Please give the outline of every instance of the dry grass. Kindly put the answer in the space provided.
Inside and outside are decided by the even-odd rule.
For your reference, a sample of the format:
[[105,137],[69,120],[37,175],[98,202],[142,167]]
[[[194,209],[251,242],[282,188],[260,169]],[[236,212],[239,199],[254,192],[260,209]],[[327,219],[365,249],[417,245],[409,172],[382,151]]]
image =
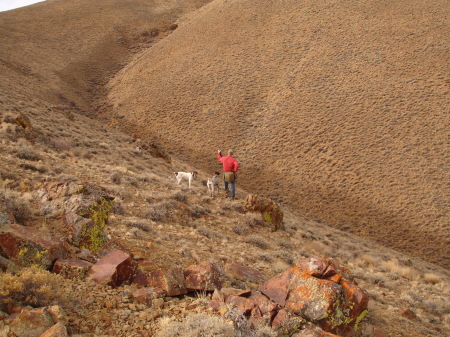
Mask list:
[[187,315],[183,321],[177,321],[172,318],[163,318],[160,322],[160,329],[156,336],[161,337],[235,337],[235,331],[232,322],[229,321],[220,316],[210,315],[203,313],[196,314]]
[[400,276],[412,281],[413,280],[419,280],[420,278],[420,274],[418,270],[414,268],[410,267],[404,266],[399,265],[398,261],[392,260],[381,263],[382,264],[382,268],[389,272]]
[[442,278],[441,276],[434,273],[425,273],[423,276],[423,280],[427,283],[434,284],[432,285],[442,282]]
[[248,235],[245,239],[246,242],[264,250],[266,250],[270,248],[270,244],[262,237],[258,235],[254,234],[250,234],[252,235]]

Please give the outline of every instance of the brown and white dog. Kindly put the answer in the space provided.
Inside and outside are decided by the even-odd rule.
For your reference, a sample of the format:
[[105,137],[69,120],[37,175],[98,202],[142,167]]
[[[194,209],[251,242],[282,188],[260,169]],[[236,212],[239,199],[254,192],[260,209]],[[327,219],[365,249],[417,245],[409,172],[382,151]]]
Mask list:
[[216,187],[217,188],[217,192],[219,192],[219,184],[221,181],[220,177],[220,173],[217,171],[215,171],[215,173],[213,177],[208,179],[207,182],[207,186],[210,193],[211,197],[214,197],[215,191]]
[[193,180],[197,175],[198,174],[197,171],[192,171],[194,172],[174,172],[176,179],[177,185],[179,186],[182,180],[187,180],[189,185],[189,189],[191,189],[191,184]]

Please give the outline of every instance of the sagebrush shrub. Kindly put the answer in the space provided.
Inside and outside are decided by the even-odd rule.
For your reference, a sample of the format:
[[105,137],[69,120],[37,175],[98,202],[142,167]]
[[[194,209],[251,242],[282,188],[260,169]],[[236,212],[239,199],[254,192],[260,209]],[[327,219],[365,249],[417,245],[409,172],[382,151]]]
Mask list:
[[256,246],[260,248],[265,250],[269,248],[270,246],[268,242],[263,238],[261,236],[255,235],[250,235],[246,237],[246,242]]
[[17,275],[9,273],[0,273],[0,310],[5,310],[9,304],[18,304],[22,306],[29,305],[35,307],[40,307],[52,305],[64,305],[66,302],[65,292],[61,286],[64,282],[61,276],[53,274],[37,267],[23,268]]
[[6,189],[2,189],[0,192],[0,197],[3,196],[4,201],[6,210],[12,213],[18,223],[22,223],[31,217],[32,214],[29,201],[22,197],[20,193],[10,190]]

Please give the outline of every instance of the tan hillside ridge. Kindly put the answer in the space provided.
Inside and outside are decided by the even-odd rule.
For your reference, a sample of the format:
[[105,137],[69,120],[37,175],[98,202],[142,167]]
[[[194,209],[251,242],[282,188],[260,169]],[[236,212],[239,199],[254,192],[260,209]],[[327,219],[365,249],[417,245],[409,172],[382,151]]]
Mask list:
[[[301,3],[280,0],[278,9],[261,0],[260,7],[273,14],[265,23],[285,21],[283,25],[260,27],[260,12],[248,1],[215,1],[185,17],[186,12],[197,8],[207,1],[128,1],[124,1],[49,0],[43,3],[0,14],[0,227],[6,219],[3,207],[12,212],[20,224],[65,237],[67,233],[61,212],[45,213],[40,209],[38,191],[48,181],[87,183],[103,186],[115,199],[105,230],[112,240],[106,249],[119,248],[131,254],[146,272],[169,266],[186,267],[209,259],[224,264],[235,261],[257,269],[268,278],[289,268],[298,258],[328,255],[347,268],[370,297],[368,316],[361,323],[360,336],[429,336],[450,335],[448,303],[450,286],[448,269],[381,245],[371,239],[384,238],[381,224],[368,239],[358,237],[358,227],[350,221],[342,221],[345,231],[328,226],[328,219],[318,223],[310,202],[287,194],[301,191],[314,200],[319,185],[323,188],[322,212],[331,218],[338,209],[326,205],[327,180],[320,176],[343,171],[344,157],[348,170],[343,187],[367,176],[364,165],[352,166],[356,158],[340,148],[329,152],[319,140],[306,154],[296,133],[303,130],[287,117],[294,116],[299,98],[290,85],[311,79],[312,73],[304,73],[302,78],[276,75],[278,64],[289,60],[291,34],[298,31],[293,24],[306,20],[297,10]],[[211,315],[207,308],[210,293],[169,298],[152,305],[138,303],[131,297],[135,286],[109,287],[80,279],[68,280],[46,272],[26,269],[24,275],[52,290],[49,298],[43,293],[37,305],[60,304],[68,316],[68,336],[153,336],[177,320],[184,323],[198,313],[208,315],[199,324],[229,324],[217,315]],[[410,155],[429,175],[425,177],[418,172],[408,191],[435,190],[429,209],[425,203],[423,217],[439,213],[444,220],[448,214],[440,211],[449,199],[441,194],[446,175],[440,175],[446,151],[438,143],[444,139],[434,117],[420,119],[414,114],[411,118],[413,125],[431,129],[428,139],[412,128],[410,137],[417,137],[418,145],[405,144],[416,150],[437,143],[423,158]],[[238,200],[233,202],[222,197],[210,199],[204,183],[218,167],[215,154],[219,146],[225,149],[232,146],[243,166],[238,183]],[[273,232],[257,216],[242,213],[241,207],[246,194],[257,192],[278,197],[285,213],[285,230]],[[186,44],[199,45],[203,35],[211,39],[197,51],[212,54],[210,78],[218,91],[208,99],[210,89],[199,67],[197,77],[190,73],[193,62],[198,60],[197,54],[186,54]],[[161,102],[176,108],[182,99],[195,108],[194,95],[204,100],[201,110],[167,110],[173,118],[170,124],[162,112],[150,117],[134,104],[140,100]],[[148,77],[141,81],[140,96],[118,103],[118,95],[131,95],[132,75],[152,70],[156,65],[165,71],[150,79],[159,87],[166,79],[170,82],[146,96]],[[260,60],[251,59],[257,68],[243,67],[238,82],[239,54],[245,59],[251,56],[250,50],[260,43],[258,34],[266,35],[266,48],[277,54],[277,64],[259,48]],[[231,111],[230,106],[242,112],[253,106],[264,107],[279,97],[279,112],[272,114],[263,109],[250,109],[254,119],[244,114],[231,125],[222,121],[220,111]],[[414,100],[425,108],[446,106],[434,92],[442,89],[437,71],[435,84],[422,80],[429,101]],[[201,172],[191,191],[176,186],[173,172],[194,170]],[[338,131],[331,122],[326,130],[312,112],[302,123],[316,123],[306,130],[318,136]],[[171,154],[171,163],[157,158],[144,149],[147,137],[157,140],[156,144]],[[3,294],[4,286],[20,284],[19,278],[0,271],[0,306],[15,296]],[[110,119],[113,125],[126,124],[124,130],[137,133],[133,137],[106,124],[104,118],[95,120],[96,112],[109,113],[112,106],[118,112]],[[362,140],[364,115],[352,127],[354,139],[345,134],[336,139],[348,141]],[[340,6],[323,7],[324,2],[315,2],[316,8],[308,7],[311,20]],[[111,101],[103,100],[104,84],[127,62],[127,66],[112,81]],[[448,49],[433,39],[441,31],[437,28],[422,38],[431,41],[427,49]],[[256,285],[230,277],[224,286],[248,288]],[[369,158],[368,154],[377,154],[366,142],[367,157],[362,148],[356,153],[375,165],[379,157]],[[24,130],[14,119],[20,114],[29,117],[32,129]],[[362,181],[351,188],[351,193],[360,198],[367,187]],[[388,182],[393,179],[391,167],[376,166]],[[445,4],[434,9],[432,27],[438,27],[439,16]],[[414,201],[409,193],[394,195],[406,205]],[[191,89],[179,97],[178,85],[191,83]],[[422,241],[412,235],[408,244],[418,250]],[[267,83],[279,84],[259,96],[253,88],[267,89]],[[314,54],[304,60],[307,70],[317,61]],[[0,311],[0,332],[10,318]],[[224,16],[211,22],[206,17],[220,10]],[[421,23],[425,24],[429,4],[425,0]],[[157,55],[153,66],[142,67],[151,55]],[[327,29],[326,15],[314,29]],[[70,257],[78,257],[81,249],[71,246]],[[346,103],[349,88],[343,87],[340,98]],[[141,130],[130,125],[137,113]],[[231,38],[245,35],[249,38],[240,44]],[[420,249],[436,249],[435,242],[429,242]],[[324,102],[304,100],[311,108]],[[271,82],[259,82],[254,80],[271,75]],[[445,120],[436,108],[441,127],[445,128]],[[414,1],[407,9],[411,14],[419,4]],[[244,19],[230,12],[236,5]],[[219,33],[227,20],[234,26]],[[320,78],[316,78],[318,87],[328,90]],[[227,32],[229,45],[211,35],[223,38]],[[220,62],[228,66],[219,73],[216,68]],[[387,57],[379,40],[380,58]],[[389,118],[391,130],[402,133]],[[123,80],[123,93],[118,92],[119,78]],[[398,172],[413,172],[406,160],[405,169]],[[201,34],[194,28],[201,25],[207,23]],[[285,66],[295,68],[299,66],[293,60]],[[247,9],[254,9],[254,17],[247,16]],[[399,106],[406,103],[386,97]],[[180,57],[178,66],[172,63],[175,56]],[[299,182],[308,186],[304,191],[298,187]],[[329,157],[337,160],[326,167]],[[393,14],[385,9],[379,16]],[[152,29],[158,29],[159,35],[152,36]],[[341,105],[329,105],[334,112]],[[286,45],[282,52],[273,47]],[[295,146],[294,157],[287,151]],[[274,34],[283,40],[268,39]],[[243,34],[237,27],[249,28]],[[404,178],[398,177],[399,190]],[[155,122],[154,131],[146,128]],[[291,167],[292,157],[299,162]],[[340,121],[350,123],[342,114]],[[444,225],[440,236],[446,238]],[[444,151],[443,157],[431,156]],[[440,176],[440,185],[433,183]],[[350,206],[346,211],[353,216]]]
[[127,132],[160,141],[175,155],[210,171],[215,169],[214,158],[217,147],[233,147],[242,165],[240,184],[250,190],[268,195],[293,207],[305,216],[448,267],[450,152],[448,130],[450,124],[448,79],[449,40],[448,17],[449,3],[445,1],[257,1],[214,1],[183,20],[177,30],[126,67],[110,83],[106,111]]

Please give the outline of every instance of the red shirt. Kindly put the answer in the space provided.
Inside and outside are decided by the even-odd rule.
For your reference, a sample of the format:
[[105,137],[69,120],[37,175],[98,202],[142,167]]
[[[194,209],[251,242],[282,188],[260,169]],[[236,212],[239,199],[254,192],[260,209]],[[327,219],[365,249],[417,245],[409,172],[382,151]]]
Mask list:
[[223,171],[230,171],[237,172],[239,167],[239,164],[236,159],[231,156],[222,157],[221,153],[218,153],[218,160],[222,162],[223,166]]

